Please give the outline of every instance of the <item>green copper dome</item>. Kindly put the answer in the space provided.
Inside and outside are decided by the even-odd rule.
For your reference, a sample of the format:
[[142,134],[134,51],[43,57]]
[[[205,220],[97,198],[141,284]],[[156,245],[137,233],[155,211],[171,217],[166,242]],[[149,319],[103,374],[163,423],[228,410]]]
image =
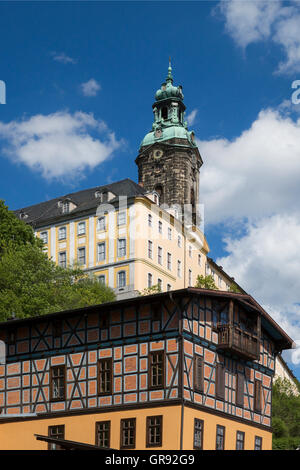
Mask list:
[[[173,81],[171,64],[169,62],[168,75],[166,81],[156,93],[155,96],[155,102],[153,105],[154,121],[152,125],[152,131],[146,134],[141,143],[141,147],[151,145],[157,142],[167,141],[174,138],[187,140],[191,145],[196,147],[194,140],[194,132],[187,129],[187,122],[184,121],[185,107],[183,100],[182,86],[173,86]],[[181,145],[178,141],[175,145]]]
[[155,96],[155,100],[158,101],[170,98],[173,98],[183,100],[184,97],[182,92],[182,88],[180,85],[176,87],[177,86],[173,86],[173,81],[171,64],[169,62],[168,75],[166,79],[166,82],[162,84],[161,88],[156,92]]

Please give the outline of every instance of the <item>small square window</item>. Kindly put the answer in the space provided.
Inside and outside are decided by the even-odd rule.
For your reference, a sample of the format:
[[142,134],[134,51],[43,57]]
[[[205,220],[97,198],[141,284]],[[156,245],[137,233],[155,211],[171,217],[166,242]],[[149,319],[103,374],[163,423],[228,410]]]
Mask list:
[[[60,425],[58,426],[49,426],[48,429],[48,437],[58,439],[64,439],[65,435],[65,427],[64,425]],[[63,450],[63,449],[59,444],[53,443],[48,443],[48,450]]]

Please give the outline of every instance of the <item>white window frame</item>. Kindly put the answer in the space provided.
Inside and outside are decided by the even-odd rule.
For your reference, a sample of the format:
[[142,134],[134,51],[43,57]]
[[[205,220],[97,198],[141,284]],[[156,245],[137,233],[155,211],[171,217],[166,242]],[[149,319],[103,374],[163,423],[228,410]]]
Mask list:
[[[106,257],[106,242],[101,242],[97,244],[97,260],[98,262],[105,261]],[[99,249],[101,245],[102,248],[102,246],[104,247],[103,252],[102,258],[101,256],[100,258],[100,253]],[[102,251],[101,249],[101,253],[102,255]]]
[[153,259],[153,242],[149,240],[148,241],[148,257],[151,259]]
[[151,227],[152,227],[152,221],[153,219],[152,214],[148,214],[148,226]]
[[153,277],[152,273],[148,273],[147,278],[147,282],[148,288],[152,287],[153,283]]
[[48,244],[48,232],[46,231],[44,231],[40,233],[40,237],[44,244]]
[[[126,238],[119,238],[117,242],[117,252],[118,258],[121,258],[126,256]],[[125,252],[124,253],[124,254],[121,253]]]
[[77,234],[78,236],[85,235],[86,233],[86,222],[84,221],[80,221],[82,222],[78,222],[77,227]]
[[167,255],[167,267],[170,271],[172,268],[172,257],[171,253],[168,252]]
[[[123,270],[118,272],[117,277],[118,288],[122,288],[126,286],[126,271]],[[122,282],[119,281],[122,279],[122,281]],[[121,275],[122,277],[121,279]]]
[[[67,227],[65,226],[61,226],[63,227],[59,227],[58,232],[58,240],[65,240],[67,237]],[[63,234],[63,235],[60,234],[64,233]]]
[[119,212],[117,216],[117,224],[118,226],[125,225],[126,223],[126,211],[121,211],[123,212]]
[[162,226],[162,222],[160,221],[158,221],[158,233],[162,234],[163,232]]
[[179,259],[177,262],[177,275],[180,279],[182,275],[181,270],[181,262]]
[[[77,257],[78,263],[81,267],[82,266],[86,265],[86,248],[84,247],[79,247],[77,250]],[[80,259],[81,258],[80,253],[84,253],[84,262],[81,262]]]
[[168,239],[171,240],[172,240],[172,230],[169,226],[168,231]]
[[158,264],[163,265],[163,248],[159,246],[158,247],[158,256],[157,260]]
[[[66,251],[63,251],[58,253],[58,262],[59,266],[65,268],[67,265],[67,255]],[[62,255],[64,255],[64,259],[63,260],[61,259]]]
[[105,216],[101,216],[103,217],[99,217],[97,221],[97,231],[105,231],[106,229],[106,220]]
[[101,284],[105,285],[106,283],[106,276],[104,275],[99,275],[98,278],[98,282]]
[[178,237],[177,243],[179,248],[181,248],[182,244],[181,241],[181,237],[179,234]]

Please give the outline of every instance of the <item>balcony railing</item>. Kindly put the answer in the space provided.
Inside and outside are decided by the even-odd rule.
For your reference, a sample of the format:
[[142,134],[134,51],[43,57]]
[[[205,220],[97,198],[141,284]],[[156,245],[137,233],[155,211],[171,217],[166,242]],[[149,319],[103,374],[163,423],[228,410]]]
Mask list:
[[218,325],[218,349],[226,350],[236,354],[246,359],[254,360],[259,359],[259,341],[258,337],[247,332],[235,326],[225,325]]

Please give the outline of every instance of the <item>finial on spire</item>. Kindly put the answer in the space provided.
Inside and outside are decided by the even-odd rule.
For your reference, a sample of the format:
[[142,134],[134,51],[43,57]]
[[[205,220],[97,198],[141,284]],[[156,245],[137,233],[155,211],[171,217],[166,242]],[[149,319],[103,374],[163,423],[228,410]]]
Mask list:
[[169,63],[168,72],[167,81],[172,81],[173,83],[172,71],[171,62],[171,58],[169,55]]

